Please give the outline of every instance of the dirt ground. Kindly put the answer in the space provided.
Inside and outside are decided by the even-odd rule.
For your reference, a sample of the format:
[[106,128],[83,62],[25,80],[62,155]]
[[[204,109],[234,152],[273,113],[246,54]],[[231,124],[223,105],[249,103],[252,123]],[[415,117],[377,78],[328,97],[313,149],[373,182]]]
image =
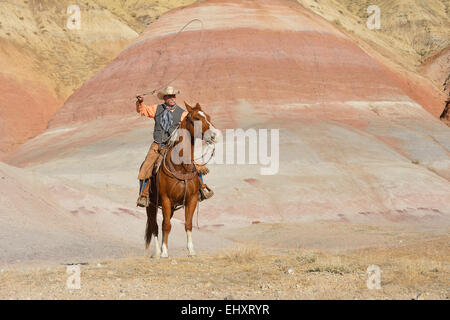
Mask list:
[[[149,254],[125,257],[121,259],[90,261],[80,265],[80,289],[69,289],[66,282],[70,275],[66,271],[68,266],[53,264],[34,266],[24,264],[4,266],[0,271],[0,299],[223,299],[227,298],[235,299],[449,299],[450,290],[450,237],[447,230],[420,231],[415,227],[404,228],[333,223],[305,223],[301,224],[260,224],[224,232],[225,237],[236,242],[233,246],[213,252],[200,251],[196,257],[188,258],[185,252],[174,252],[169,259],[152,259]],[[369,289],[367,285],[369,264],[379,266],[381,273],[380,289]]]

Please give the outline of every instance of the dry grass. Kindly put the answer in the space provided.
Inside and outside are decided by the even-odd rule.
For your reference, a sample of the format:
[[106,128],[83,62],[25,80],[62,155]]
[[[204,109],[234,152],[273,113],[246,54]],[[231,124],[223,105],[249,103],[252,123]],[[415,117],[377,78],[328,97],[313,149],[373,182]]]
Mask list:
[[[367,41],[377,50],[381,48],[389,52],[392,58],[411,71],[417,71],[416,69],[425,58],[446,47],[450,44],[448,36],[450,25],[448,21],[448,14],[449,6],[448,1],[438,0],[421,1],[417,0],[399,0],[395,1],[385,0],[379,0],[375,2],[371,0],[297,0],[300,4],[350,32]],[[367,30],[366,23],[369,16],[366,9],[371,5],[378,5],[381,11],[381,30]]]
[[[147,257],[131,257],[121,260],[107,261],[81,266],[82,274],[82,290],[68,290],[65,286],[67,275],[63,266],[25,271],[10,269],[0,273],[0,299],[32,298],[59,299],[222,299],[230,295],[235,299],[416,299],[448,299],[450,283],[448,277],[450,271],[449,236],[392,248],[374,248],[350,251],[338,254],[322,251],[291,249],[283,252],[242,245],[223,252],[210,255],[201,255],[195,258],[181,257],[165,259],[151,259]],[[367,276],[367,267],[372,264],[378,265],[382,271],[381,290],[369,290],[366,285]],[[285,273],[289,269],[294,271],[290,273]]]
[[445,290],[447,297],[449,293],[450,281],[448,276],[450,273],[450,258],[449,237],[444,237],[437,239],[427,240],[422,243],[414,245],[407,245],[390,250],[372,249],[369,256],[367,251],[363,250],[355,255],[360,264],[369,259],[372,263],[380,266],[383,271],[383,284],[389,284],[400,285],[415,290],[424,290],[421,288],[442,286]]
[[299,263],[304,264],[308,264],[316,262],[317,258],[317,255],[313,253],[309,252],[307,253],[303,253],[296,256],[296,259]]
[[235,246],[230,249],[226,250],[222,253],[219,253],[218,256],[219,258],[231,263],[239,263],[237,264],[248,263],[254,261],[263,254],[262,253],[261,249],[255,245],[246,246],[238,245],[240,246]]
[[[7,0],[1,2],[0,19],[3,23],[0,29],[0,39],[5,39],[20,52],[25,52],[28,60],[26,65],[16,63],[12,73],[17,75],[23,72],[29,77],[31,69],[22,70],[29,62],[33,65],[33,72],[37,72],[44,77],[59,98],[63,101],[93,75],[106,66],[109,62],[154,21],[170,9],[191,4],[196,0],[128,0],[126,6],[122,0],[87,0],[74,3],[80,7],[81,15],[81,29],[75,32],[66,28],[65,21],[70,16],[66,13],[68,6],[75,4],[70,0],[27,1],[29,2]],[[21,13],[21,22],[17,22],[17,12]],[[5,58],[5,54],[0,53],[1,60]],[[130,29],[137,33],[133,36]],[[6,53],[6,57],[11,54]]]

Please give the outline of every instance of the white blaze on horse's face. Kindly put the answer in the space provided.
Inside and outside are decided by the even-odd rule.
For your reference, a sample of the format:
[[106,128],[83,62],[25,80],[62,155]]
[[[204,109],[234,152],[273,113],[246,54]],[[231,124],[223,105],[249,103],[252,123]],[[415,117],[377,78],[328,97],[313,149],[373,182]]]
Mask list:
[[208,130],[204,133],[204,140],[208,143],[213,143],[217,142],[217,139],[220,134],[221,134],[220,130],[216,129],[208,120],[207,117],[203,111],[199,111],[198,114],[198,115],[202,117],[208,125],[209,126]]

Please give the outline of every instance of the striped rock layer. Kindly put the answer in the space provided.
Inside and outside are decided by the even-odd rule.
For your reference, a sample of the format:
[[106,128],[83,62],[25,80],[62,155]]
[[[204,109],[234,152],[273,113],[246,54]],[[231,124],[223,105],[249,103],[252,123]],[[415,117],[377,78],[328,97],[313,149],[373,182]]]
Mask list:
[[[235,223],[239,221],[281,221],[327,219],[345,221],[392,221],[436,219],[448,221],[450,210],[450,130],[407,96],[386,71],[385,67],[379,64],[333,25],[303,8],[294,1],[240,1],[210,0],[170,11],[153,24],[109,65],[88,81],[72,95],[51,121],[49,130],[20,148],[7,162],[76,181],[96,189],[99,193],[129,203],[136,201],[137,171],[151,141],[152,120],[137,119],[133,97],[169,84],[182,91],[177,102],[200,103],[220,130],[242,128],[249,134],[252,129],[279,129],[279,152],[275,175],[261,175],[260,169],[269,165],[258,160],[258,164],[213,164],[206,180],[215,190],[215,196],[203,204],[202,223]],[[145,97],[147,103],[159,102],[153,95]]]

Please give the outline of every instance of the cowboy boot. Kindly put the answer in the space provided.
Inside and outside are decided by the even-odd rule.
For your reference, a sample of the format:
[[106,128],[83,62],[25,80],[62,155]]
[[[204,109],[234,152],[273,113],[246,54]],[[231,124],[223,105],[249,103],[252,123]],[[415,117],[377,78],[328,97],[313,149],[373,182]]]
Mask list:
[[200,202],[207,199],[211,198],[214,194],[214,192],[205,184],[199,179],[201,184],[199,192],[200,192]]
[[148,181],[143,183],[145,183],[145,184],[144,188],[138,198],[137,202],[137,206],[142,207],[147,207],[150,205],[149,194],[150,179],[149,179],[145,181]]

